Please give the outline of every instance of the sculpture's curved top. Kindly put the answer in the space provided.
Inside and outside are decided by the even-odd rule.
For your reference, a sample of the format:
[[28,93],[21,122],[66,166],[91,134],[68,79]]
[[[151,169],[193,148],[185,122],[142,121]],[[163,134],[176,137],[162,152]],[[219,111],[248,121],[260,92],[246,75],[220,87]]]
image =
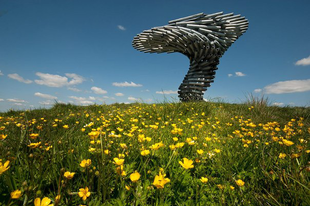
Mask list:
[[213,80],[219,59],[230,46],[234,42],[248,29],[248,20],[239,15],[235,15],[232,13],[224,14],[221,12],[212,14],[208,14],[201,13],[193,15],[170,21],[168,25],[165,26],[155,27],[149,30],[146,30],[134,37],[132,45],[136,49],[143,52],[156,53],[161,53],[165,52],[169,53],[174,52],[179,52],[187,56],[190,60],[190,69],[179,88],[179,96],[182,101],[199,100],[203,100],[203,93]]

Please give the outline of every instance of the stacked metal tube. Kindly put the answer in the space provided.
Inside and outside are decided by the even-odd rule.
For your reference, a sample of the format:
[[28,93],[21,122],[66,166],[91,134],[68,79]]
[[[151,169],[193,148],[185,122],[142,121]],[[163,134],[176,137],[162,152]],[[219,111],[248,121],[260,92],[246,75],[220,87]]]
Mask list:
[[168,25],[165,26],[155,27],[149,30],[146,30],[134,37],[132,44],[134,48],[142,52],[155,53],[161,53],[165,52],[170,53],[175,52],[179,52],[187,56],[190,60],[190,65],[189,70],[179,88],[179,97],[182,102],[191,101],[198,101],[203,100],[203,94],[214,80],[215,72],[219,63],[219,59],[224,53],[248,28],[248,20],[239,15],[235,15],[232,13],[224,14],[222,12],[211,14],[207,14],[201,13],[193,15],[170,21]]

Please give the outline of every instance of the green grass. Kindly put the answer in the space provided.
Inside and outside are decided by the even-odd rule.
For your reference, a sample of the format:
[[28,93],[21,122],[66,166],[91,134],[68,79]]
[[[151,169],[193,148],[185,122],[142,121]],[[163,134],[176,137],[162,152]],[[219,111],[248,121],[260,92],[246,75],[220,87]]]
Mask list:
[[[28,111],[10,111],[0,114],[0,205],[33,205],[36,198],[48,197],[54,205],[310,205],[310,108],[300,107],[271,107],[266,100],[250,98],[246,104],[233,104],[210,102],[188,103],[130,104],[79,106],[60,104],[55,104],[53,108]],[[193,168],[185,169],[180,163],[185,158],[191,159]],[[87,187],[91,193],[84,201],[79,193],[80,189]],[[160,173],[166,180],[160,189],[154,180]],[[21,191],[20,198],[13,199],[10,193],[17,190]],[[83,167],[79,164],[86,159],[91,159],[91,165]],[[130,177],[136,171],[141,177],[136,181],[132,181]],[[69,179],[64,176],[65,172],[75,172],[73,178]],[[117,165],[114,158],[124,159],[123,165]],[[204,176],[208,181],[201,181]],[[8,167],[3,165],[9,162]],[[59,195],[60,199],[55,198]]]

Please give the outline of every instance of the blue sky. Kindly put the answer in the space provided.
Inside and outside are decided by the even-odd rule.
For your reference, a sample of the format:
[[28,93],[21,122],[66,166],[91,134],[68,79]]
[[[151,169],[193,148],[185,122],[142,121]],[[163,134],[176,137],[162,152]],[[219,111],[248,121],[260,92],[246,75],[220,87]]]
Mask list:
[[269,99],[271,104],[282,106],[310,106],[310,29],[309,25],[310,15],[310,0],[263,0],[259,1],[247,0],[221,0],[217,1],[199,0],[177,0],[136,1],[62,0],[0,0],[0,111],[6,111],[10,109],[23,109],[48,108],[56,102],[70,103],[82,105],[95,104],[128,103],[138,101],[149,103],[162,102],[166,100],[174,102],[178,101],[177,90],[188,70],[189,64],[187,57],[179,53],[165,54],[149,54],[136,51],[131,44],[135,35],[153,27],[165,25],[171,20],[202,12],[206,14],[219,12],[240,14],[249,20],[249,29],[226,52],[220,60],[214,82],[205,93],[204,98],[234,103],[243,103],[249,93],[259,97],[263,95]]

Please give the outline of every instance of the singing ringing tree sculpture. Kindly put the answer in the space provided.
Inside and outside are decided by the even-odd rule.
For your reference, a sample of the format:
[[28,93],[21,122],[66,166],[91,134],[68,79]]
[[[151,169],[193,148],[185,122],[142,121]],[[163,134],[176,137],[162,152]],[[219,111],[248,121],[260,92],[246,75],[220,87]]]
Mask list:
[[235,15],[232,13],[224,14],[222,12],[211,14],[207,14],[201,13],[170,21],[168,25],[165,26],[155,27],[149,30],[146,30],[134,37],[132,44],[134,48],[142,52],[155,53],[161,53],[165,52],[170,53],[175,52],[179,52],[187,56],[190,60],[190,68],[179,88],[179,97],[182,102],[191,101],[198,101],[203,100],[203,94],[214,80],[215,72],[219,63],[219,59],[224,53],[248,28],[248,20],[239,15]]

